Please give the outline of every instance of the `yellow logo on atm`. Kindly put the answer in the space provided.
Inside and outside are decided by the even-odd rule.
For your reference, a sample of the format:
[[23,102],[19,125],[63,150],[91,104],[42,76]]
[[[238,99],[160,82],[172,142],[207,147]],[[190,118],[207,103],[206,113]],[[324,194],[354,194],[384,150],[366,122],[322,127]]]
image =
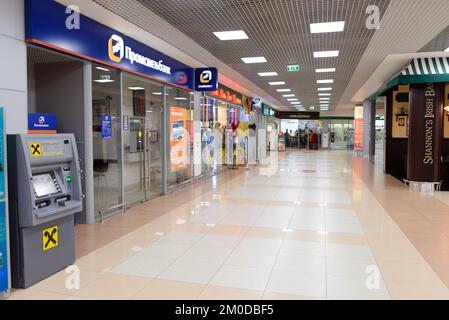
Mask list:
[[207,70],[203,72],[202,71],[200,78],[200,82],[204,84],[206,84],[212,81],[213,75],[211,71]]
[[43,252],[48,251],[56,247],[58,247],[59,243],[58,227],[56,226],[43,230],[42,236],[42,240]]
[[121,62],[123,58],[125,53],[125,49],[123,37],[113,34],[109,40],[108,47],[109,58],[113,61],[117,63]]
[[41,157],[42,155],[42,147],[41,143],[32,143],[30,144],[30,148],[31,156],[34,157]]

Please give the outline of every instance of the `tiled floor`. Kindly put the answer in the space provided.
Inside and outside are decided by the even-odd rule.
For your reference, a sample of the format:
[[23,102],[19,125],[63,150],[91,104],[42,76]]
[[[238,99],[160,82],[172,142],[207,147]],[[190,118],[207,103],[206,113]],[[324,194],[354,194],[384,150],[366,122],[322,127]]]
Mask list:
[[[449,243],[445,237],[449,238],[449,206],[444,195],[440,194],[441,201],[433,197],[411,194],[397,181],[384,175],[372,165],[344,151],[295,152],[279,156],[278,166],[273,169],[230,170],[214,178],[133,208],[124,215],[112,218],[103,225],[77,226],[77,265],[81,270],[80,290],[69,290],[66,286],[67,274],[61,272],[27,290],[15,290],[11,299],[316,299],[449,299],[448,279],[442,271],[448,260]],[[272,164],[278,155],[272,154]]]

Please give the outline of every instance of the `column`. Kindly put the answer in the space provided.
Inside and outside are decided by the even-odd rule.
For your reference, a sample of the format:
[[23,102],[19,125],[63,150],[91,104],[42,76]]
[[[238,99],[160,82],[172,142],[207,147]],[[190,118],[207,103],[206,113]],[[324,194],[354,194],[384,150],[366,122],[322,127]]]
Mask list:
[[363,128],[364,132],[363,137],[363,156],[369,158],[371,162],[374,160],[375,152],[375,130],[376,108],[376,100],[368,99],[364,101],[363,123],[364,122]]
[[439,182],[441,178],[441,150],[444,94],[444,88],[443,84],[432,83],[428,84],[414,84],[410,85],[410,109],[409,130],[408,153],[408,170],[407,179],[411,181],[422,182]]
[[6,111],[6,134],[12,134],[27,133],[27,56],[26,45],[24,41],[25,33],[24,0],[2,0],[0,3],[0,49],[0,71],[0,106],[4,107]]

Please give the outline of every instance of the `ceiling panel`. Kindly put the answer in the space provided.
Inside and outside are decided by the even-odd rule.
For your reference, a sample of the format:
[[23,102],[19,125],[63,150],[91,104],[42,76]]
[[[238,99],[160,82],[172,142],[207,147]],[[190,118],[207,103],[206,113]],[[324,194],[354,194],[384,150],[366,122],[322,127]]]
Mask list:
[[[367,18],[366,9],[368,5],[377,5],[383,15],[391,0],[138,0],[141,4],[161,17],[229,66],[264,90],[273,97],[288,105],[287,101],[275,90],[279,87],[270,87],[268,81],[285,81],[287,85],[306,107],[319,104],[317,89],[316,80],[330,78],[334,79],[331,104],[332,109],[337,105],[351,78],[374,33],[366,28],[365,23]],[[133,2],[110,0],[93,0],[97,3],[151,33],[151,24],[145,21],[133,7]],[[337,33],[310,34],[310,23],[327,22],[331,21],[346,21],[345,31]],[[226,31],[243,29],[249,35],[249,40],[221,41],[212,34],[216,31]],[[313,59],[313,51],[339,50],[341,55],[337,58]],[[269,63],[247,65],[242,62],[241,57],[265,56]],[[315,74],[315,68],[335,67],[337,72],[329,74]],[[260,78],[256,73],[264,71],[276,71],[280,76],[269,78]],[[300,73],[287,73],[287,64],[300,64]],[[178,43],[177,47],[182,48],[182,43]]]

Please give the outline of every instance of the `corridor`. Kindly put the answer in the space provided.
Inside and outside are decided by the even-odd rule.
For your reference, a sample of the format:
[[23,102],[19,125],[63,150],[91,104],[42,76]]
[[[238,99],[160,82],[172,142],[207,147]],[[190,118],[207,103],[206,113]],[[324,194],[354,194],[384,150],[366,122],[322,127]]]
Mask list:
[[[447,246],[449,219],[429,220],[442,232],[438,238],[419,236],[414,230],[423,225],[421,220],[424,207],[433,206],[432,215],[449,213],[449,205],[444,203],[445,194],[440,194],[441,201],[431,196],[413,194],[413,198],[400,182],[386,176],[372,165],[346,151],[322,151],[318,152],[292,151],[284,154],[271,153],[270,166],[230,170],[184,189],[133,208],[126,213],[107,220],[103,225],[77,225],[77,266],[80,271],[80,288],[71,289],[67,284],[68,275],[63,271],[26,290],[14,290],[10,299],[280,299],[449,299],[448,279],[440,278]],[[402,218],[399,201],[406,199],[405,208],[419,201],[409,219]],[[430,256],[426,248],[434,248]],[[432,260],[432,254],[441,258]]]

